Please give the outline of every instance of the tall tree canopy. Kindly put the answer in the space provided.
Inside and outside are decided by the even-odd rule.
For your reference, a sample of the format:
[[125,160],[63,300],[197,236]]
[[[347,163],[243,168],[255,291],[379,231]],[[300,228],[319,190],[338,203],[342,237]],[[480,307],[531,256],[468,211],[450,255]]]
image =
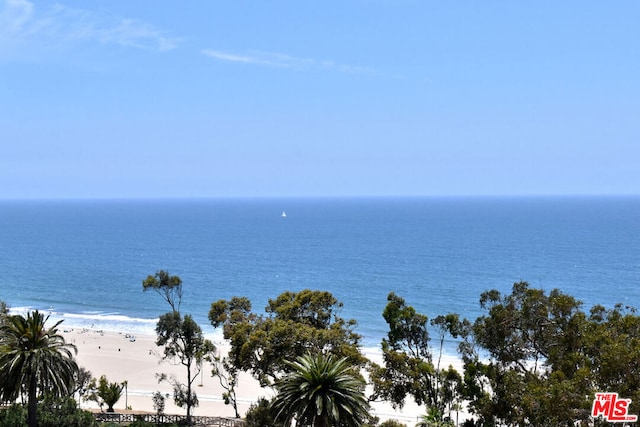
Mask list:
[[457,317],[440,316],[432,321],[431,325],[436,326],[439,333],[438,347],[435,351],[430,344],[429,324],[428,317],[417,312],[412,306],[408,306],[404,299],[392,292],[387,297],[388,302],[382,314],[389,327],[387,338],[382,339],[383,366],[372,364],[370,372],[374,388],[374,398],[382,398],[389,401],[396,407],[402,407],[407,396],[412,396],[417,404],[425,404],[439,421],[443,419],[446,409],[451,407],[457,397],[456,390],[461,377],[452,366],[444,368],[440,366],[447,323],[457,322]]
[[76,346],[66,343],[64,337],[58,333],[58,327],[62,321],[58,322],[48,329],[45,325],[49,317],[36,310],[28,313],[26,317],[19,315],[11,315],[6,318],[6,322],[0,328],[0,400],[13,401],[22,393],[26,392],[28,399],[28,421],[30,427],[37,427],[37,397],[46,394],[58,396],[66,396],[71,394],[73,387],[74,376],[78,368],[73,356]]
[[[637,313],[636,309],[619,304],[610,309],[606,309],[599,305],[592,308],[586,324],[583,342],[583,358],[588,361],[584,365],[589,367],[590,379],[594,385],[593,391],[614,391],[624,398],[629,398],[633,401],[629,412],[640,416],[640,317]],[[578,356],[573,356],[574,361]]]
[[156,328],[157,337],[156,344],[163,348],[163,359],[182,365],[186,371],[186,382],[180,381],[176,378],[160,375],[160,379],[169,381],[174,389],[174,402],[181,407],[185,406],[187,411],[187,420],[190,421],[192,408],[198,406],[198,400],[193,385],[202,368],[202,361],[215,350],[213,343],[205,338],[201,328],[193,319],[191,315],[182,315],[179,310],[182,298],[182,280],[177,276],[173,276],[161,269],[155,276],[149,276],[143,282],[143,290],[154,289],[169,304],[172,310],[160,316]]
[[179,313],[183,294],[182,281],[179,276],[171,276],[168,271],[162,270],[158,270],[155,275],[149,275],[142,283],[144,291],[152,290],[159,294],[170,306],[173,311],[178,311]]
[[574,426],[576,422],[591,423],[590,412],[595,392],[600,391],[618,392],[623,397],[632,399],[631,413],[638,413],[640,400],[640,319],[633,309],[618,305],[609,311],[597,305],[588,314],[581,310],[581,302],[555,289],[547,294],[542,289],[532,289],[525,281],[513,284],[511,295],[503,295],[495,290],[483,293],[480,298],[481,307],[488,313],[477,318],[474,323],[459,323],[455,328],[462,339],[461,349],[465,365],[464,395],[470,402],[470,407],[484,425],[527,426],[531,425]]
[[266,315],[253,313],[250,301],[243,297],[234,297],[229,300],[220,300],[213,303],[208,317],[214,327],[222,327],[224,338],[230,341],[231,347],[228,357],[231,364],[241,371],[249,371],[263,385],[269,384],[291,370],[291,366],[287,363],[308,352],[330,352],[338,358],[344,357],[354,366],[362,366],[365,360],[359,349],[361,336],[353,331],[357,323],[353,320],[345,320],[337,314],[343,305],[333,297],[331,293],[324,291],[303,290],[299,292],[286,292],[269,302],[265,309]]

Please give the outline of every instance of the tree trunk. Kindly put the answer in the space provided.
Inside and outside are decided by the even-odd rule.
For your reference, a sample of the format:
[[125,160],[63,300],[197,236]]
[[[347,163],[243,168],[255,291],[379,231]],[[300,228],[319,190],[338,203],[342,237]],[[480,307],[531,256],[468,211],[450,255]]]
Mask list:
[[239,419],[240,418],[241,418],[239,413],[238,411],[238,407],[237,402],[235,398],[235,397],[231,400],[235,413],[235,418]]
[[192,403],[191,388],[191,381],[192,383],[191,376],[191,360],[189,359],[187,366],[187,412],[186,417],[187,415],[187,420],[186,420],[188,425],[191,425],[191,409],[193,402]]
[[316,417],[314,423],[314,427],[330,427],[326,414],[322,416]]
[[30,375],[28,390],[28,427],[37,427],[37,386],[35,374]]

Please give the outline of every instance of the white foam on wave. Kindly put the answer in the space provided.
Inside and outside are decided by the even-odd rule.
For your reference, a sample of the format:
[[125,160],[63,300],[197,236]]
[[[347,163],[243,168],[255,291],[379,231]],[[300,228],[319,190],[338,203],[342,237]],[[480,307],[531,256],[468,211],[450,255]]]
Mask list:
[[[63,321],[60,327],[65,329],[74,328],[82,328],[118,332],[151,335],[155,335],[155,327],[158,319],[142,318],[131,317],[115,312],[109,312],[91,311],[76,313],[68,313],[57,311],[53,306],[46,309],[39,309],[39,311],[49,317],[49,321],[46,323],[52,325],[56,322]],[[30,306],[22,306],[20,307],[10,307],[10,314],[23,316],[32,311],[37,309]]]
[[155,327],[158,319],[154,319],[136,318],[114,313],[105,313],[91,312],[89,313],[52,313],[52,318],[56,318],[64,321],[64,327],[70,327],[94,329],[128,333],[151,335],[155,335]]
[[23,315],[23,316],[27,313],[35,310],[35,308],[30,306],[22,306],[18,307],[9,307],[9,314],[12,315]]
[[[156,335],[155,328],[159,318],[139,318],[127,316],[116,312],[87,311],[78,313],[68,313],[56,310],[53,306],[47,309],[39,309],[39,311],[49,317],[47,324],[52,325],[56,322],[62,320],[63,322],[59,327],[63,329],[70,329],[77,328],[135,334],[140,335]],[[200,325],[206,338],[219,345],[225,342],[221,328],[214,329],[209,325]],[[17,315],[25,315],[29,312],[34,311],[36,308],[29,306],[23,306],[21,307],[10,307],[10,314]]]
[[66,319],[72,319],[95,320],[103,322],[105,321],[114,322],[132,323],[155,324],[157,323],[158,319],[131,318],[131,317],[113,313],[105,313],[103,314],[95,312],[89,313],[83,313],[79,314],[75,313],[62,313],[62,317]]

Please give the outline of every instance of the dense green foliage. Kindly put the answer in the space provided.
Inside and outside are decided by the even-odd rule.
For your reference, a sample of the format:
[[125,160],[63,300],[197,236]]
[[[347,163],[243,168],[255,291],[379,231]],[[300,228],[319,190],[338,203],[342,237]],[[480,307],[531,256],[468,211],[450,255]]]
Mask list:
[[101,408],[103,404],[107,406],[107,412],[114,412],[114,406],[118,401],[121,398],[124,385],[120,383],[110,383],[104,375],[99,379],[96,391],[93,400],[96,400],[100,404]]
[[389,420],[382,422],[380,425],[380,427],[406,427],[406,425],[396,420]]
[[158,415],[160,415],[164,413],[165,407],[165,398],[163,394],[159,391],[153,392],[152,399],[154,409]]
[[15,403],[5,408],[0,409],[0,427],[27,427],[27,408],[23,405]]
[[245,415],[245,423],[246,427],[280,427],[283,425],[275,421],[273,412],[271,408],[271,402],[262,396],[257,403],[251,405]]
[[161,376],[160,378],[168,381],[172,384],[174,391],[174,400],[177,406],[187,408],[187,418],[190,417],[192,408],[198,406],[198,400],[193,385],[201,370],[202,362],[207,355],[214,351],[214,347],[210,340],[205,339],[201,329],[189,314],[181,317],[180,313],[173,311],[161,316],[156,327],[157,337],[156,345],[163,347],[164,354],[162,358],[181,364],[186,369],[186,382],[180,382],[176,378]]
[[295,419],[297,425],[320,427],[340,426],[351,427],[361,426],[368,417],[369,406],[364,394],[365,381],[348,363],[346,358],[337,360],[332,356],[319,353],[315,355],[307,354],[300,357],[294,362],[290,364],[293,370],[284,377],[276,382],[277,394],[272,404],[276,420],[282,421],[288,427]]
[[156,328],[157,337],[156,344],[163,348],[163,359],[181,364],[186,369],[186,382],[182,382],[175,378],[160,374],[160,379],[169,381],[172,385],[174,390],[174,402],[180,407],[186,407],[187,420],[190,420],[192,409],[198,405],[198,398],[192,386],[201,370],[202,362],[216,349],[210,340],[205,339],[201,328],[193,319],[191,315],[183,315],[179,312],[182,296],[182,280],[177,276],[170,276],[168,272],[161,270],[154,276],[149,276],[143,282],[143,290],[153,289],[167,301],[172,310],[160,316]]
[[336,314],[342,306],[329,292],[304,290],[299,292],[285,292],[273,300],[269,300],[263,316],[252,312],[249,300],[243,297],[234,297],[230,300],[220,300],[212,304],[209,314],[209,319],[214,327],[222,327],[224,337],[230,341],[229,364],[238,370],[250,372],[263,385],[268,385],[292,369],[288,363],[308,352],[329,352],[339,358],[345,357],[352,366],[363,366],[365,359],[359,349],[361,337],[352,330],[357,326],[354,320],[344,320]]
[[150,275],[142,282],[143,287],[143,291],[153,290],[161,296],[170,306],[172,311],[180,311],[180,307],[183,293],[182,286],[182,281],[179,276],[171,276],[166,270],[159,270],[154,276]]
[[383,316],[389,326],[388,336],[382,342],[382,349],[384,366],[371,365],[370,373],[374,388],[373,398],[390,401],[394,407],[402,407],[407,396],[412,396],[416,403],[425,405],[432,410],[431,415],[436,421],[442,421],[446,410],[451,408],[458,398],[457,391],[461,378],[457,371],[450,366],[444,369],[440,365],[440,360],[443,350],[444,336],[449,324],[457,322],[457,316],[439,316],[430,323],[440,332],[437,351],[435,353],[430,343],[429,324],[427,316],[417,313],[413,307],[407,305],[404,299],[391,292],[387,297],[388,303],[383,312]]
[[[79,409],[72,398],[55,398],[48,396],[37,404],[38,423],[38,427],[97,427],[98,425],[93,414],[91,412]],[[24,405],[18,404],[14,404],[4,409],[0,409],[0,427],[27,427],[27,409]]]
[[442,415],[438,409],[434,407],[431,407],[426,415],[422,416],[420,421],[416,425],[415,427],[456,427],[454,423],[448,418],[443,419]]
[[364,423],[361,427],[407,427],[407,425],[398,421],[394,419],[390,419],[380,422],[379,417],[371,416],[368,421]]
[[[479,300],[483,314],[474,320],[461,319],[455,314],[443,314],[430,319],[416,310],[392,292],[382,314],[390,329],[381,344],[383,364],[370,364],[372,399],[383,399],[401,408],[409,397],[426,406],[426,415],[420,422],[426,426],[444,426],[462,404],[478,421],[464,421],[463,426],[607,426],[603,420],[593,420],[590,413],[595,392],[617,392],[621,398],[631,399],[630,414],[640,414],[640,317],[632,307],[617,305],[609,309],[598,305],[585,312],[580,301],[557,290],[532,289],[525,281],[514,284],[510,295],[493,290],[482,293]],[[161,271],[143,281],[143,289],[157,291],[173,309],[160,317],[156,328],[158,345],[164,348],[163,358],[185,366],[186,383],[171,377],[176,403],[187,406],[187,417],[198,401],[192,387],[204,360],[211,360],[225,390],[225,399],[233,405],[238,372],[248,371],[264,385],[275,384],[278,392],[272,407],[262,400],[247,413],[247,421],[270,426],[276,409],[281,425],[295,419],[304,424],[325,425],[332,422],[325,408],[341,406],[313,394],[328,391],[322,387],[313,390],[303,384],[324,378],[312,372],[338,372],[351,378],[353,388],[360,397],[364,387],[359,373],[365,361],[360,351],[360,336],[354,332],[356,321],[342,319],[338,314],[342,305],[330,293],[319,291],[286,292],[268,302],[264,314],[253,313],[249,299],[240,297],[214,302],[208,315],[213,327],[221,327],[231,346],[226,358],[216,357],[213,346],[190,316],[179,314],[183,286],[180,279]],[[39,417],[41,424],[64,418],[67,425],[84,426],[80,412],[65,419],[63,413],[74,414],[71,402],[45,400],[38,406],[45,390],[54,397],[73,396],[81,390],[90,390],[91,373],[80,371],[73,358],[73,349],[58,332],[59,322],[47,330],[45,317],[36,311],[25,316],[10,316],[4,303],[0,302],[0,399],[11,403],[21,396],[29,406],[14,405],[0,411],[0,425],[34,426]],[[463,363],[461,374],[440,362],[446,337],[458,341]],[[354,423],[342,420],[343,425],[361,425],[367,417],[357,409]],[[344,370],[334,368],[342,363]]]
[[[630,414],[640,414],[640,318],[633,308],[618,305],[611,309],[595,306],[587,314],[576,299],[557,290],[546,293],[540,289],[532,289],[525,281],[514,284],[511,294],[503,295],[494,289],[480,295],[480,306],[486,313],[472,322],[452,314],[438,316],[429,322],[426,316],[418,313],[401,298],[391,292],[383,315],[389,326],[388,336],[382,342],[383,366],[372,365],[370,372],[374,390],[374,398],[381,398],[401,407],[408,396],[427,406],[428,412],[422,421],[423,425],[444,425],[452,410],[464,402],[482,426],[574,426],[576,422],[593,425],[606,425],[604,421],[592,419],[590,411],[596,391],[618,392],[621,397],[632,399]],[[464,364],[463,377],[451,368],[442,369],[436,355],[441,353],[445,334],[457,340]],[[429,330],[438,332],[437,353],[430,345]]]
[[94,427],[98,425],[93,414],[91,412],[79,409],[74,399],[69,397],[65,398],[54,398],[50,396],[46,396],[38,405],[38,427]]
[[89,397],[95,392],[96,386],[96,382],[92,375],[92,373],[83,367],[79,367],[79,368],[74,374],[74,385],[71,391],[70,396],[78,396],[78,402],[80,402],[84,399],[89,400]]
[[[640,413],[640,319],[632,308],[620,306],[608,309],[598,306],[585,313],[580,302],[558,290],[546,294],[543,290],[530,288],[526,281],[514,284],[511,295],[503,295],[494,289],[480,295],[480,306],[486,313],[473,321],[451,314],[440,315],[430,320],[395,294],[390,294],[383,315],[390,329],[382,344],[383,366],[371,365],[370,374],[374,390],[373,399],[384,399],[401,408],[408,396],[427,407],[427,414],[422,421],[424,425],[447,425],[447,421],[463,404],[477,418],[477,422],[466,420],[464,425],[503,426],[568,426],[580,422],[598,425],[602,421],[590,419],[590,411],[595,391],[616,391],[623,397],[632,399],[631,414]],[[209,315],[213,327],[223,326],[224,337],[230,340],[229,367],[250,372],[265,385],[291,372],[289,361],[297,358],[308,348],[320,353],[322,349],[338,357],[356,355],[350,362],[353,367],[360,367],[359,338],[352,330],[356,322],[346,322],[335,315],[334,308],[341,306],[326,292],[304,291],[297,294],[288,292],[269,302],[264,315],[253,313],[248,299],[238,297],[213,303]],[[457,340],[464,365],[462,375],[449,366],[440,366],[443,344],[447,336]]]
[[73,357],[74,346],[65,342],[64,337],[58,334],[58,327],[61,321],[46,329],[45,325],[48,318],[36,310],[27,314],[27,316],[15,315],[7,316],[5,322],[0,328],[0,400],[12,402],[17,399],[19,395],[26,394],[28,405],[28,421],[30,427],[37,427],[37,399],[44,391],[54,396],[68,396],[72,393],[74,376],[78,369]]
[[588,313],[581,311],[581,302],[555,289],[547,295],[543,290],[530,288],[526,282],[515,283],[511,294],[503,296],[496,290],[483,293],[480,299],[481,307],[488,312],[473,322],[460,322],[454,330],[464,340],[460,346],[465,366],[464,385],[461,389],[472,410],[484,425],[526,426],[531,425],[560,426],[573,426],[577,422],[587,423],[591,421],[590,413],[595,391],[612,391],[632,400],[631,413],[638,414],[640,399],[640,319],[633,309],[619,305],[609,310],[597,305]]

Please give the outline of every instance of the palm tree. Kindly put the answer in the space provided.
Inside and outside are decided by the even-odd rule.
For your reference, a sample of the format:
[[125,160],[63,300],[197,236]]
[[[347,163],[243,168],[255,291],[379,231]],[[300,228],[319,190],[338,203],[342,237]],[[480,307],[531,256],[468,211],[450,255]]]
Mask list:
[[79,369],[73,358],[72,350],[77,351],[73,344],[67,344],[62,336],[58,334],[58,326],[62,321],[58,322],[50,328],[45,328],[45,324],[49,317],[45,317],[36,310],[25,317],[18,315],[7,316],[5,323],[0,328],[0,400],[13,401],[17,399],[20,394],[26,392],[28,400],[28,427],[37,427],[36,413],[38,392],[56,395],[67,395],[71,393],[75,372]]
[[428,409],[427,414],[421,417],[421,421],[415,427],[452,427],[455,425],[449,420],[442,420],[443,416],[437,408],[433,407]]
[[369,406],[363,392],[365,383],[361,376],[348,365],[345,357],[337,361],[330,355],[319,354],[315,356],[307,354],[298,358],[296,362],[288,363],[294,370],[275,384],[278,392],[272,404],[277,419],[288,426],[296,418],[296,425],[318,427],[341,426],[355,427],[362,425],[368,417]]
[[104,375],[99,379],[99,383],[97,391],[97,397],[102,400],[101,407],[103,402],[107,407],[107,412],[115,412],[114,406],[122,396],[122,392],[125,386],[125,383],[110,383]]

